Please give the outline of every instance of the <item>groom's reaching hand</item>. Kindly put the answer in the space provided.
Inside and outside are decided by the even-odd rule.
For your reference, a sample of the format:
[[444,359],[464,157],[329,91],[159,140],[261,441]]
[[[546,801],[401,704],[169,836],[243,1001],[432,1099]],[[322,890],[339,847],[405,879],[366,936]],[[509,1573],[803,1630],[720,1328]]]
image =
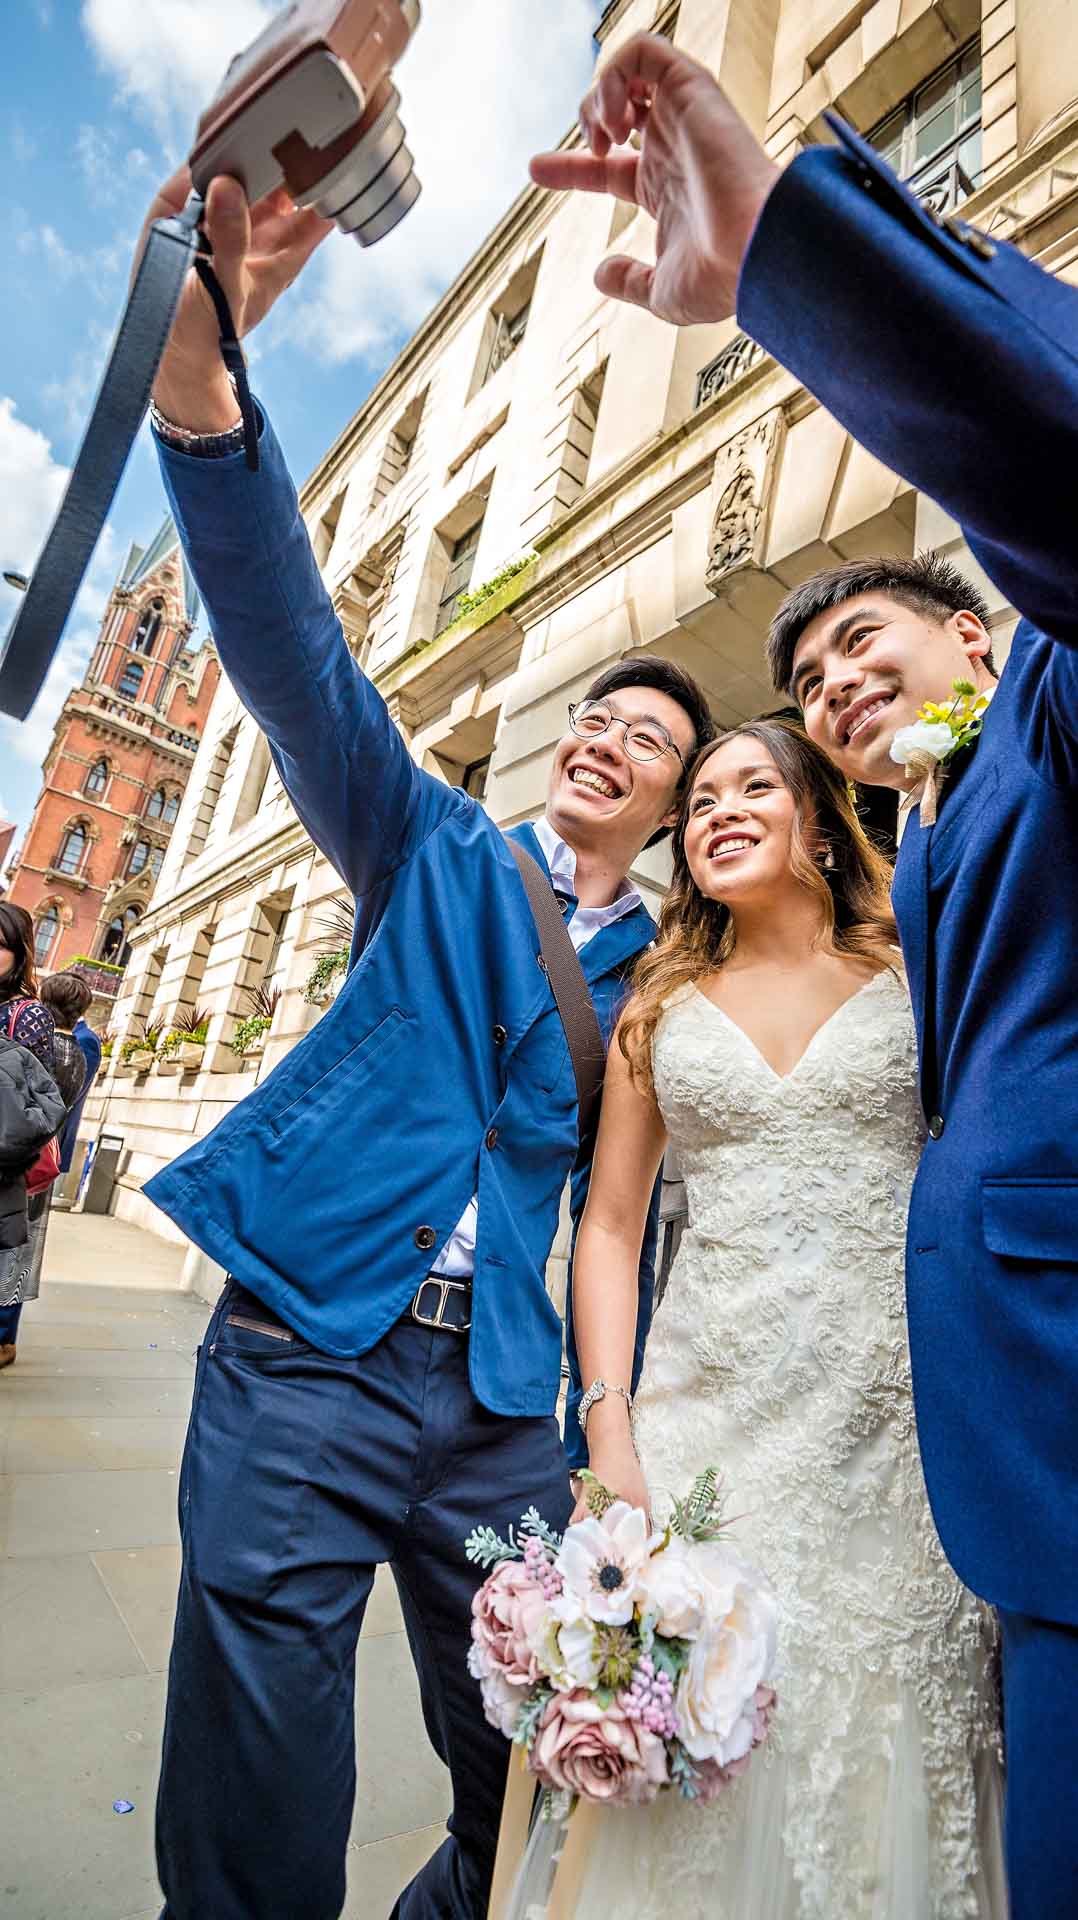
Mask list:
[[[580,124],[590,150],[538,155],[531,164],[532,178],[543,187],[609,193],[642,206],[658,223],[655,267],[622,255],[605,259],[594,276],[602,293],[632,302],[677,325],[716,321],[734,313],[739,270],[762,207],[779,171],[706,68],[660,36],[641,33],[630,38],[603,67],[581,107]],[[634,134],[639,136],[639,152],[614,152]]]

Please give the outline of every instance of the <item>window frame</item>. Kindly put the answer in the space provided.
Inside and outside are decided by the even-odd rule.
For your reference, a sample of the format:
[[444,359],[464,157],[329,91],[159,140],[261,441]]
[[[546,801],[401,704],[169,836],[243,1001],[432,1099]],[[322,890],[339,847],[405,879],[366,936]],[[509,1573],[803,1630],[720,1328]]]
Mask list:
[[[982,142],[982,56],[979,37],[975,37],[927,76],[865,134],[866,141],[877,150],[911,191],[939,216],[951,212],[980,187],[984,174]],[[951,106],[954,110],[954,132],[926,154],[918,158],[918,137]],[[926,95],[952,75],[951,86],[931,102],[931,109],[922,115],[918,108]],[[978,163],[972,174],[965,167],[959,154],[976,138]],[[963,119],[963,101],[976,93],[975,117]]]

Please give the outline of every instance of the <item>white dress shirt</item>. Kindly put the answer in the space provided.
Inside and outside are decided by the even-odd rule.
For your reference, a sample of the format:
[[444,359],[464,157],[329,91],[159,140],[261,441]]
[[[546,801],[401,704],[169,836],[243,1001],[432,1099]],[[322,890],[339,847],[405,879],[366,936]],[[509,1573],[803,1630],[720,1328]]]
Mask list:
[[[613,901],[605,906],[578,906],[567,924],[574,950],[578,953],[603,928],[621,918],[641,903],[641,895],[626,877]],[[473,1276],[479,1200],[475,1195],[430,1270],[447,1278],[464,1279]],[[544,816],[533,825],[549,869],[555,890],[567,896],[575,896],[576,853],[559,835]]]

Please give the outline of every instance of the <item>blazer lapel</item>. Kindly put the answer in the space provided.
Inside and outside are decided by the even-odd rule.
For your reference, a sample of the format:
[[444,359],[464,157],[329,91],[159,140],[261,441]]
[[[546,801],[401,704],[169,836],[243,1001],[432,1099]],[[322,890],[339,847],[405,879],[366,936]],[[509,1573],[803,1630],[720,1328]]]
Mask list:
[[922,1102],[925,1097],[929,1050],[934,1046],[934,1019],[930,993],[931,968],[929,894],[929,854],[934,828],[921,827],[919,808],[914,808],[906,823],[898,853],[892,895],[910,991],[918,1041]]

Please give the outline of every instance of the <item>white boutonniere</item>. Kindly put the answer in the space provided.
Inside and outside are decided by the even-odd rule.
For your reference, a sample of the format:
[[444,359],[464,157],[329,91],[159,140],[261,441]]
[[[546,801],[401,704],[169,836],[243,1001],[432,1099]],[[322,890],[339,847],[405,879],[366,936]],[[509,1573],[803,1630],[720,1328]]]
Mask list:
[[940,788],[946,773],[946,764],[956,752],[972,743],[982,730],[984,716],[992,697],[992,690],[980,692],[969,681],[957,680],[951,683],[955,698],[952,704],[928,702],[919,711],[914,724],[897,730],[890,748],[890,758],[920,778],[920,787],[913,790],[910,799],[920,801],[920,825],[925,829],[935,822]]

